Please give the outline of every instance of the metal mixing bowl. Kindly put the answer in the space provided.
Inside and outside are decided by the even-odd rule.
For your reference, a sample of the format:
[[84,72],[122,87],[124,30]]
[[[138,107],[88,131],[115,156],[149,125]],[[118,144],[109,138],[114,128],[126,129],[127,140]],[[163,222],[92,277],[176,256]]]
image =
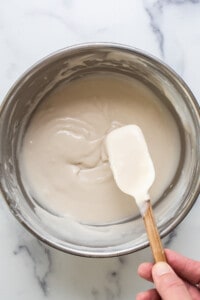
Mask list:
[[45,58],[29,69],[14,85],[6,97],[1,108],[0,119],[0,179],[1,191],[13,214],[24,226],[42,241],[60,250],[78,255],[96,257],[107,257],[130,253],[146,247],[148,243],[142,219],[139,215],[135,219],[112,225],[94,227],[89,229],[97,232],[95,239],[90,237],[85,233],[80,232],[81,240],[71,233],[71,227],[66,225],[65,231],[69,233],[64,236],[57,233],[48,222],[44,222],[35,212],[36,203],[27,192],[20,175],[18,158],[20,151],[24,134],[34,110],[42,99],[62,82],[69,82],[89,74],[96,74],[103,72],[122,74],[139,80],[149,87],[170,110],[178,126],[181,138],[181,158],[176,174],[168,188],[154,206],[155,215],[160,233],[162,237],[169,233],[189,212],[199,193],[200,177],[199,179],[200,164],[199,160],[200,154],[200,118],[198,104],[188,87],[179,76],[164,64],[151,56],[127,46],[103,43],[96,43],[70,47],[57,52]]

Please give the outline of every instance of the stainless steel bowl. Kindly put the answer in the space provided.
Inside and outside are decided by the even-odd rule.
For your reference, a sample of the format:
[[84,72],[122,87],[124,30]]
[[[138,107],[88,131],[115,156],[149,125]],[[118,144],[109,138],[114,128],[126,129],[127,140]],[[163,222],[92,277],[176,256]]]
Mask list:
[[[4,100],[0,115],[0,180],[1,190],[6,201],[15,217],[30,231],[41,240],[49,245],[66,252],[83,256],[98,257],[107,257],[130,253],[146,247],[148,243],[142,220],[140,216],[132,220],[117,224],[97,227],[92,229],[97,231],[96,239],[88,239],[87,234],[77,240],[73,234],[65,236],[58,235],[49,224],[44,222],[35,212],[35,203],[26,192],[26,188],[21,179],[18,159],[24,134],[34,110],[42,99],[62,82],[70,82],[88,74],[96,74],[100,72],[105,72],[123,74],[139,80],[151,88],[163,103],[168,106],[176,121],[180,132],[182,147],[180,164],[170,186],[155,205],[154,209],[160,233],[162,237],[169,233],[188,213],[199,194],[200,178],[200,116],[198,104],[188,87],[178,75],[168,67],[156,59],[138,50],[122,45],[103,43],[96,43],[70,47],[57,52],[45,58],[32,67],[17,81]],[[70,226],[65,229],[70,233]],[[107,234],[109,231],[109,239]]]

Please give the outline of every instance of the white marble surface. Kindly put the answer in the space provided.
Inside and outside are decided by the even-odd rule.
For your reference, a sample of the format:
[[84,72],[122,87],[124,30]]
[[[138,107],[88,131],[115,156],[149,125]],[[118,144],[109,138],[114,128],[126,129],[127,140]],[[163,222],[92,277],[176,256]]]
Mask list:
[[[199,77],[200,63],[199,55],[200,51],[200,1],[196,0],[122,0],[103,0],[99,1],[85,0],[0,0],[0,100],[4,97],[10,87],[22,72],[39,59],[57,49],[83,42],[101,41],[118,42],[134,46],[145,50],[162,59],[177,71],[189,85],[196,97],[200,99]],[[11,214],[4,201],[0,201],[0,300],[38,300],[51,299],[62,300],[66,299],[81,300],[128,300],[134,299],[137,292],[147,288],[148,284],[137,277],[136,268],[141,261],[151,259],[150,249],[146,249],[140,252],[119,258],[103,259],[89,259],[76,257],[59,252],[42,244],[21,227]],[[200,241],[199,237],[200,221],[199,215],[200,203],[199,198],[190,213],[172,234],[165,239],[169,247],[195,259],[200,259]]]

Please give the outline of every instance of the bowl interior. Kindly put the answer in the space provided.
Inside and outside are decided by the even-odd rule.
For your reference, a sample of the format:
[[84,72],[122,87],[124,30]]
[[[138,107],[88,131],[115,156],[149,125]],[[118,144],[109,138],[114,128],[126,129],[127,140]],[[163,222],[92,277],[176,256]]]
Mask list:
[[[121,74],[137,79],[149,87],[170,110],[178,126],[181,139],[181,158],[176,174],[168,188],[154,206],[155,215],[161,236],[167,235],[184,217],[194,202],[199,192],[199,137],[200,133],[199,118],[199,110],[195,99],[183,81],[168,68],[153,58],[135,50],[120,46],[119,45],[88,45],[66,49],[48,57],[31,68],[15,85],[5,99],[1,112],[0,146],[1,187],[5,198],[15,216],[32,232],[43,241],[61,250],[75,254],[90,256],[110,256],[123,254],[138,250],[148,245],[142,218],[138,215],[135,219],[125,221],[118,224],[102,226],[77,226],[77,224],[70,224],[65,221],[42,210],[37,210],[35,202],[28,193],[21,179],[18,159],[25,130],[31,117],[39,103],[60,84],[81,78],[83,76],[102,73]],[[63,228],[58,234],[57,227]]]

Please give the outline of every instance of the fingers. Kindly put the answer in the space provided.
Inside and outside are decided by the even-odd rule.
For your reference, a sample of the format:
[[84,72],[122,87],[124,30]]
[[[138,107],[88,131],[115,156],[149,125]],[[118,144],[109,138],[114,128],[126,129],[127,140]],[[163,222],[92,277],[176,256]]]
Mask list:
[[[195,261],[185,257],[171,250],[167,249],[166,248],[165,252],[167,259],[168,262],[177,274],[182,278],[194,285],[200,282],[200,262]],[[152,273],[151,275],[153,264],[151,263],[144,263],[139,266],[138,271],[139,276],[149,281],[152,281]]]
[[171,250],[167,249],[165,251],[167,258],[167,260],[168,262],[178,275],[183,278],[189,282],[193,284],[196,284],[200,282],[200,262],[192,260],[177,253]]
[[[138,274],[143,278],[149,281],[154,281],[155,284],[158,291],[164,300],[169,298],[165,298],[168,292],[169,294],[170,300],[177,299],[185,300],[186,299],[200,299],[200,292],[195,286],[200,280],[200,262],[195,261],[185,257],[171,250],[167,249],[165,251],[168,263],[173,268],[168,267],[168,271],[162,275],[158,276],[153,273],[153,279],[152,276],[152,270],[156,270],[157,267],[153,267],[153,263],[144,263],[139,266],[138,270]],[[157,295],[155,290],[152,290],[139,294],[137,300],[143,300],[162,299]],[[173,292],[174,298],[170,297]],[[177,296],[174,292],[175,289],[177,292]],[[156,282],[156,275],[158,280]]]
[[152,270],[153,264],[151,263],[142,263],[138,268],[138,272],[139,276],[149,281],[153,281],[152,276]]
[[190,294],[192,299],[195,300],[200,300],[200,292],[196,287],[192,285],[187,282],[185,282],[186,287],[188,290],[189,294]]
[[158,262],[153,266],[152,271],[152,276],[157,290],[163,300],[169,300],[167,299],[174,300],[180,299],[183,300],[189,300],[193,299],[191,298],[187,289],[183,281],[177,276],[173,270],[167,263],[163,262]]
[[[152,276],[152,270],[153,264],[151,263],[142,263],[138,268],[138,272],[139,276],[149,281],[153,281]],[[139,294],[137,300],[143,300],[156,299],[160,299],[160,297],[158,295],[155,290],[148,290],[150,291],[146,291]],[[184,281],[186,287],[189,292],[190,296],[191,294],[192,299],[198,299],[200,300],[200,293],[198,289],[194,286],[188,283],[188,281]],[[157,295],[154,295],[154,293],[157,294]]]
[[136,298],[136,300],[159,300],[161,299],[156,290],[155,289],[151,289],[151,290],[146,291],[138,294]]

